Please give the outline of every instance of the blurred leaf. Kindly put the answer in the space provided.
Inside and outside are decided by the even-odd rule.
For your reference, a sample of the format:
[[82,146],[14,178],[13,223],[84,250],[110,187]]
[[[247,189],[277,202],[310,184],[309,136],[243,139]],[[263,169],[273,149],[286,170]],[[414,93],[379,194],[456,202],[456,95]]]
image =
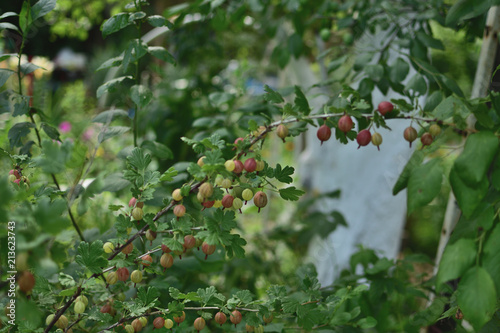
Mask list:
[[[0,71],[0,87],[2,87],[6,82],[11,75],[15,73],[15,72],[9,69],[3,68],[1,68]],[[1,25],[0,28],[1,30]]]
[[453,26],[461,21],[473,18],[482,14],[486,12],[491,7],[496,5],[500,5],[500,1],[496,0],[477,1],[473,0],[458,0],[449,10],[446,16],[445,24],[448,26]]
[[471,187],[483,181],[486,176],[489,169],[498,150],[499,142],[497,137],[493,132],[485,131],[471,134],[468,137],[463,151],[454,163],[454,168],[458,177],[466,184]]
[[476,256],[476,248],[475,241],[471,239],[461,239],[452,244],[448,244],[446,247],[439,265],[436,281],[436,287],[439,289],[442,283],[461,277],[465,271],[469,269],[474,263]]
[[111,138],[125,133],[129,131],[131,127],[119,126],[111,126],[107,127],[104,127],[98,136],[98,142],[101,143]]
[[309,114],[311,110],[307,99],[302,91],[299,86],[295,85],[297,86],[294,87],[296,96],[294,100],[295,106],[297,109],[305,115],[309,115]]
[[431,202],[439,193],[442,185],[443,169],[438,158],[436,158],[422,165],[417,166],[411,170],[408,181],[408,192],[407,196],[408,210],[408,215],[417,209]]
[[153,155],[154,156],[160,159],[171,159],[173,158],[173,154],[171,150],[165,145],[155,141],[144,140],[140,147],[149,150]]
[[264,89],[266,93],[264,96],[264,99],[269,102],[271,102],[277,104],[284,102],[284,101],[283,97],[279,93],[275,91],[267,85],[266,86],[265,84]]
[[405,89],[410,90],[414,90],[412,91],[417,92],[421,95],[425,95],[427,91],[427,84],[424,78],[421,74],[417,73],[415,73],[415,75],[410,79],[406,85]]
[[464,319],[471,323],[477,332],[490,320],[496,311],[497,293],[491,277],[485,269],[478,266],[474,266],[467,271],[458,284],[457,293],[457,302],[464,315]]
[[171,167],[161,175],[160,180],[161,181],[166,181],[168,182],[173,181],[174,177],[178,174],[177,170],[172,167]]
[[423,161],[424,157],[423,151],[415,150],[405,166],[393,188],[393,195],[399,194],[398,193],[407,187],[409,178],[413,169],[421,165]]
[[433,112],[436,107],[440,104],[443,99],[443,93],[440,91],[435,91],[426,99],[426,103],[423,109],[426,112]]
[[173,24],[165,18],[163,16],[157,15],[152,15],[147,18],[148,23],[155,27],[159,27],[166,26],[170,29],[174,28],[173,27]]
[[384,69],[382,65],[378,64],[373,64],[375,65],[369,65],[365,66],[364,71],[368,76],[371,79],[376,82],[377,82],[383,78],[384,73]]
[[398,83],[404,80],[408,74],[410,68],[408,63],[402,58],[398,58],[392,65],[389,69],[389,77],[392,82]]
[[41,129],[46,133],[48,137],[54,140],[60,141],[59,135],[60,137],[60,135],[57,129],[44,122],[42,122],[41,125]]
[[434,38],[428,34],[424,32],[420,31],[416,32],[416,36],[423,44],[429,48],[432,48],[440,50],[445,50],[444,46],[440,40]]
[[65,200],[61,199],[57,199],[53,201],[46,197],[39,199],[36,205],[33,216],[44,232],[46,232],[55,235],[59,233],[63,230],[70,226],[69,221],[65,218],[61,217],[62,213],[65,212],[67,208]]
[[40,68],[45,70],[45,68],[41,67],[30,62],[26,62],[26,63],[21,64],[21,73],[23,73],[25,75],[29,74]]
[[447,120],[452,117],[457,115],[464,119],[465,119],[469,116],[471,112],[462,100],[454,96],[449,96],[435,107],[434,111],[432,112],[437,119],[442,120]]
[[484,178],[480,183],[475,185],[471,187],[466,184],[458,175],[454,167],[452,167],[449,176],[449,180],[454,194],[457,200],[458,204],[466,218],[470,218],[473,213],[478,206],[481,201],[485,196],[488,190],[489,183],[487,178]]
[[100,123],[107,124],[111,123],[111,121],[118,117],[128,117],[128,113],[126,111],[119,109],[112,109],[110,110],[104,111],[95,116],[91,121],[91,122],[96,123]]
[[99,66],[96,70],[96,72],[104,69],[108,69],[112,67],[120,66],[121,65],[123,60],[123,56],[119,56],[117,57],[111,58],[107,60]]

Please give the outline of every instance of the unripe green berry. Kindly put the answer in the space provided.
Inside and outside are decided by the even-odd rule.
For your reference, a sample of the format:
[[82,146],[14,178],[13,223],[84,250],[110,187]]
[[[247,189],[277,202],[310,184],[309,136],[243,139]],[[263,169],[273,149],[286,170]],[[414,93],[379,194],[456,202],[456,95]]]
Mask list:
[[197,164],[201,167],[205,166],[204,165],[204,162],[205,156],[203,156],[199,158],[197,162]]
[[253,191],[252,190],[247,188],[243,190],[242,195],[243,200],[248,201],[252,199],[254,195]]
[[224,165],[227,171],[232,172],[235,168],[235,162],[232,160],[227,160]]
[[142,281],[143,275],[142,277],[142,272],[139,270],[134,270],[131,275],[131,281],[135,283],[139,283]]
[[137,207],[132,210],[132,217],[137,221],[143,220],[142,219],[144,214],[142,208]]
[[125,325],[125,331],[128,333],[135,333],[135,330],[133,326],[129,324]]
[[257,170],[257,172],[261,171],[265,168],[265,164],[264,161],[260,160],[255,161],[257,162],[256,172]]
[[147,325],[148,321],[147,317],[140,317],[139,319],[141,322],[143,327],[145,327]]
[[224,178],[222,175],[218,174],[215,179],[214,183],[216,184],[214,185],[221,186],[222,182]]
[[380,150],[379,146],[380,146],[383,140],[381,134],[377,132],[375,132],[372,136],[371,140],[373,145],[377,146],[378,150]]
[[105,242],[107,243],[104,243],[103,248],[104,252],[107,253],[112,253],[114,251],[114,247],[113,243],[109,242]]
[[74,304],[74,311],[76,314],[80,314],[84,312],[86,307],[84,303],[81,301],[76,301]]
[[429,128],[429,133],[434,137],[438,136],[441,132],[441,127],[437,124],[432,124]]
[[277,126],[276,132],[277,136],[283,140],[283,142],[285,142],[285,138],[288,136],[289,132],[288,128],[285,124],[281,124]]
[[181,190],[177,188],[178,189],[176,189],[172,192],[172,196],[173,200],[177,201],[181,201],[183,198],[183,196],[181,194]]
[[236,210],[240,210],[241,209],[243,205],[243,201],[239,198],[234,198],[232,208]]
[[173,321],[170,319],[166,319],[164,325],[165,328],[167,329],[171,329],[173,326]]
[[232,185],[232,181],[229,179],[226,178],[222,180],[221,185],[223,188],[227,189],[231,187]]
[[68,326],[69,322],[68,319],[65,315],[61,315],[61,316],[57,321],[55,324],[57,328],[64,329]]
[[152,242],[152,241],[156,239],[157,235],[158,234],[154,231],[150,229],[149,228],[146,232],[145,236],[146,238],[147,239]]
[[55,315],[53,314],[51,314],[47,316],[46,321],[47,322],[45,322],[47,326],[51,323],[54,318]]
[[75,300],[75,302],[82,301],[85,305],[86,307],[88,304],[88,299],[85,295],[82,295],[78,296]]
[[106,281],[109,285],[113,285],[114,284],[118,281],[118,277],[116,272],[110,272],[106,277]]

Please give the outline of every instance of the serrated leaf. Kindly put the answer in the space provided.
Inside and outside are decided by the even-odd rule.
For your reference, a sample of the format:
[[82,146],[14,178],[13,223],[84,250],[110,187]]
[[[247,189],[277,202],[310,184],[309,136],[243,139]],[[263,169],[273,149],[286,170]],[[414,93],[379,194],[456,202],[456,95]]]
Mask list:
[[296,201],[305,193],[304,191],[300,190],[293,186],[285,188],[279,190],[279,193],[281,197],[285,200]]
[[311,110],[307,99],[302,91],[299,86],[296,85],[294,88],[295,92],[295,96],[296,94],[294,101],[296,109],[301,112],[305,115],[309,115],[309,114]]
[[124,28],[132,24],[129,20],[130,13],[119,13],[106,20],[101,27],[103,38],[107,37],[107,36]]
[[157,300],[160,295],[160,294],[157,288],[153,286],[148,286],[147,288],[143,286],[142,286],[138,288],[137,293],[137,300],[141,302],[143,306],[146,306],[154,304]]
[[284,101],[283,97],[279,93],[275,91],[267,85],[266,86],[265,84],[264,89],[266,93],[264,96],[264,99],[269,102],[277,104],[284,102]]
[[439,268],[436,280],[436,284],[438,288],[443,283],[459,277],[473,265],[476,255],[476,246],[474,240],[468,239],[460,239],[453,244],[448,244],[446,247],[439,265]]
[[441,187],[443,174],[443,170],[439,159],[436,158],[422,165],[415,167],[411,172],[408,181],[408,192],[407,196],[408,212],[409,214],[419,208],[429,203],[439,194]]
[[104,254],[102,241],[98,240],[91,243],[81,242],[77,250],[78,254],[74,260],[83,267],[88,269],[93,273],[100,273],[107,264],[107,260],[101,256]]
[[177,176],[178,172],[174,167],[171,167],[163,173],[160,177],[160,181],[166,181],[168,182],[173,181],[174,178],[173,177]]
[[187,169],[188,173],[191,174],[192,177],[199,181],[200,181],[205,178],[206,174],[203,172],[201,167],[195,163],[190,163]]
[[173,251],[181,251],[181,253],[184,249],[183,246],[180,242],[173,238],[163,238],[163,244],[164,244]]
[[492,318],[496,310],[497,294],[492,278],[484,268],[478,266],[474,266],[467,271],[461,279],[458,285],[457,292],[457,302],[464,315],[464,319],[471,323],[477,332]]
[[283,183],[290,183],[294,180],[290,177],[294,172],[294,168],[290,166],[285,166],[285,168],[284,168],[279,164],[277,164],[275,169],[274,170],[274,178]]

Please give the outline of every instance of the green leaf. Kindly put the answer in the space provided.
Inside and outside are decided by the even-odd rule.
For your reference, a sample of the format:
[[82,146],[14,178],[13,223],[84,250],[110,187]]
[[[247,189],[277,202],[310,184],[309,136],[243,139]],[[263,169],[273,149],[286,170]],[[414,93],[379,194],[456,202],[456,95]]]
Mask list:
[[102,256],[104,252],[103,249],[103,244],[101,240],[97,240],[91,243],[84,242],[80,242],[77,250],[78,254],[74,260],[83,267],[88,269],[93,273],[100,273],[104,267],[108,264],[107,260]]
[[105,83],[98,87],[96,94],[96,97],[99,98],[104,94],[110,92],[115,92],[117,88],[117,86],[121,84],[126,80],[131,80],[134,78],[131,76],[123,76],[111,80]]
[[461,117],[462,119],[466,119],[471,113],[471,112],[465,103],[460,99],[454,96],[450,96],[444,100],[434,109],[433,113],[437,119],[442,120],[446,120],[455,116]]
[[297,201],[305,192],[301,190],[297,189],[293,186],[285,188],[279,190],[279,193],[282,198],[286,200],[295,201]]
[[460,281],[457,290],[457,302],[464,315],[464,319],[471,323],[477,332],[492,318],[496,310],[497,293],[492,278],[484,268],[478,266],[474,266],[467,271]]
[[299,86],[295,85],[297,86],[294,87],[296,96],[294,100],[295,106],[297,109],[305,115],[309,114],[311,110],[307,99],[302,91]]
[[183,246],[180,242],[173,238],[165,238],[164,236],[162,243],[164,244],[173,251],[181,251],[181,253],[184,249]]
[[463,98],[464,97],[465,97],[462,91],[458,85],[455,81],[449,78],[444,75],[439,75],[438,77],[449,90],[458,96]]
[[141,148],[143,148],[150,151],[153,155],[154,156],[160,159],[169,159],[173,158],[173,152],[165,145],[155,141],[151,141],[147,140],[141,144]]
[[148,53],[157,58],[161,60],[172,64],[176,66],[177,62],[174,56],[163,47],[159,46],[149,46],[148,49]]
[[416,34],[417,39],[421,41],[424,45],[430,48],[432,48],[440,50],[445,50],[444,46],[440,40],[434,38],[428,34],[424,32],[420,31],[419,30]]
[[143,173],[151,162],[151,158],[150,154],[145,154],[141,148],[136,147],[132,150],[131,154],[127,157],[127,169],[131,167],[139,172]]
[[296,59],[299,58],[303,51],[304,46],[303,43],[302,39],[300,35],[296,33],[294,33],[289,37],[288,42],[288,49],[289,51]]
[[28,96],[15,94],[14,97],[14,111],[12,114],[14,117],[26,115],[28,113],[29,109],[29,101],[30,97]]
[[290,166],[286,166],[282,169],[281,165],[277,164],[275,169],[274,172],[274,177],[279,181],[283,183],[290,183],[294,180],[290,177],[294,172],[294,168]]
[[14,125],[10,128],[8,134],[8,138],[10,143],[10,147],[12,150],[15,146],[16,147],[22,146],[22,138],[26,137],[30,132],[32,128],[35,128],[35,125],[29,122],[22,122]]
[[436,287],[439,289],[442,284],[448,281],[462,276],[464,272],[468,270],[474,263],[476,256],[476,246],[474,240],[470,239],[460,239],[452,244],[448,244],[446,247],[439,265],[436,281]]
[[126,71],[130,63],[134,63],[144,56],[148,53],[148,47],[146,43],[141,39],[134,39],[129,41],[128,46],[124,53],[122,64],[123,67]]
[[410,90],[414,90],[412,91],[417,92],[421,95],[425,95],[427,91],[427,84],[424,78],[421,74],[417,73],[415,73],[415,75],[410,79],[406,85],[405,89]]
[[40,68],[45,70],[45,68],[41,67],[30,62],[25,63],[21,64],[21,73],[23,73],[25,75],[29,74]]
[[119,13],[106,20],[101,27],[102,34],[104,38],[111,34],[120,30],[132,24],[129,20],[130,13]]
[[275,91],[267,85],[266,86],[265,84],[264,89],[266,93],[264,96],[264,99],[269,102],[277,104],[284,102],[284,101],[283,97],[279,93]]
[[146,13],[142,11],[140,11],[136,12],[130,13],[129,20],[131,23],[135,23],[134,21],[142,20],[145,16],[146,18]]
[[14,16],[18,16],[18,14],[14,12],[6,12],[1,15],[0,16],[0,20],[5,18]]
[[123,60],[123,56],[119,56],[117,57],[111,58],[107,60],[96,69],[96,72],[101,70],[106,69],[113,67],[119,66],[121,65]]
[[147,288],[143,286],[142,286],[138,288],[137,293],[137,299],[142,305],[143,306],[147,306],[156,303],[157,300],[160,295],[160,294],[157,288],[153,286],[148,286]]
[[497,292],[500,292],[500,242],[498,241],[500,238],[500,223],[498,223],[493,230],[492,230],[484,244],[484,248],[483,249],[484,253],[482,261],[483,266],[488,272],[492,278],[494,282]]
[[399,57],[389,69],[389,77],[392,82],[397,83],[401,82],[405,79],[409,72],[410,67],[408,63],[403,59]]
[[15,72],[9,69],[1,68],[0,71],[0,87],[2,87],[4,85],[11,75],[15,73]]
[[484,131],[483,131],[469,135],[465,144],[464,150],[460,156],[455,160],[454,167],[458,177],[467,185],[472,187],[482,182],[487,175],[488,170],[498,150],[499,141],[494,132]]
[[41,0],[31,7],[31,16],[32,22],[33,22],[39,18],[43,17],[51,11],[55,9],[56,5],[56,0]]
[[380,81],[383,78],[384,74],[384,69],[382,65],[378,64],[373,64],[375,65],[368,65],[364,67],[364,70],[366,74],[367,74],[369,78],[376,82]]
[[468,218],[472,215],[479,204],[486,195],[489,185],[487,178],[484,178],[483,181],[478,184],[471,187],[466,184],[458,175],[454,167],[452,167],[449,176],[449,180],[454,194],[457,200],[458,204],[462,211],[464,215]]
[[491,7],[496,5],[500,5],[500,2],[496,0],[486,0],[481,1],[469,0],[459,0],[451,7],[446,16],[445,23],[448,26],[453,26],[457,24],[462,21],[470,19],[480,15],[486,12]]
[[166,26],[170,29],[172,29],[174,27],[172,23],[162,16],[158,15],[152,15],[148,17],[147,20],[149,24],[155,27],[159,27]]
[[423,152],[417,149],[412,155],[408,161],[400,175],[393,188],[393,195],[399,194],[399,192],[407,187],[408,183],[412,170],[421,165],[425,156]]
[[41,128],[47,135],[51,139],[60,141],[59,136],[60,138],[60,135],[57,129],[44,122],[41,123]]
[[101,131],[98,136],[98,142],[101,143],[111,138],[125,133],[129,131],[131,127],[119,126],[111,126],[109,127],[104,127]]
[[143,85],[135,85],[130,88],[130,96],[132,100],[139,108],[143,108],[149,104],[152,99],[153,95],[150,89]]
[[356,324],[362,329],[366,329],[375,327],[377,324],[377,320],[374,318],[370,316],[368,316],[368,317],[360,319]]
[[440,104],[443,99],[443,93],[439,90],[434,92],[426,99],[426,103],[424,107],[424,111],[427,112],[433,112],[436,107]]
[[104,111],[100,113],[91,120],[91,122],[95,123],[99,123],[108,124],[116,118],[119,117],[128,117],[128,113],[126,111],[119,109],[114,109],[110,110]]
[[171,167],[161,175],[160,180],[161,181],[166,181],[168,182],[173,181],[174,178],[173,177],[177,176],[178,172],[174,167]]
[[443,172],[443,170],[439,159],[436,158],[426,163],[415,167],[411,172],[408,181],[408,192],[407,196],[408,212],[409,214],[421,207],[429,203],[439,194],[441,187]]
[[33,215],[37,224],[41,227],[43,231],[51,234],[56,235],[60,233],[69,226],[69,221],[65,218],[60,217],[67,209],[66,202],[62,199],[58,199],[51,201],[47,196],[38,200],[35,211]]
[[28,29],[29,27],[32,23],[33,22],[31,14],[31,9],[30,2],[28,1],[24,1],[23,4],[21,11],[19,15],[19,25],[24,34],[28,34]]

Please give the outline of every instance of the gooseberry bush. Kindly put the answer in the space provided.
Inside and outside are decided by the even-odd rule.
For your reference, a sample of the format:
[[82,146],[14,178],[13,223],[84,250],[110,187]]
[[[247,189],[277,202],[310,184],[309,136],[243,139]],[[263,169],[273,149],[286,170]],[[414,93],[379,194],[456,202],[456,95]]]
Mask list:
[[[17,270],[16,311],[6,301],[0,332],[136,332],[149,330],[280,332],[290,329],[356,332],[365,330],[417,332],[421,328],[447,319],[460,330],[465,319],[477,332],[497,326],[500,258],[498,211],[499,190],[498,131],[500,124],[500,98],[493,91],[485,98],[468,99],[452,81],[423,59],[421,49],[440,48],[440,41],[418,29],[418,52],[389,66],[384,47],[378,64],[356,64],[356,71],[367,74],[358,90],[344,84],[320,111],[311,109],[305,88],[296,86],[286,92],[266,85],[258,103],[269,112],[263,116],[242,118],[246,122],[237,126],[239,135],[235,138],[216,131],[182,137],[183,144],[192,148],[194,160],[161,169],[158,162],[172,157],[171,148],[152,138],[139,123],[159,98],[159,92],[142,78],[150,70],[145,63],[154,59],[173,68],[179,60],[164,46],[148,45],[142,36],[144,27],[184,30],[182,18],[198,9],[217,25],[224,10],[218,4],[189,5],[168,17],[149,12],[146,1],[134,1],[101,25],[103,38],[130,28],[137,36],[129,39],[121,53],[100,65],[98,71],[120,68],[119,74],[96,88],[97,97],[114,96],[113,106],[95,116],[92,121],[101,125],[96,146],[117,138],[134,143],[122,151],[123,167],[108,180],[95,171],[96,179],[87,186],[82,185],[97,159],[97,147],[93,151],[77,139],[63,138],[42,106],[29,92],[37,65],[21,62],[24,47],[36,22],[55,9],[56,0],[41,0],[34,4],[26,0],[20,13],[3,13],[0,19],[18,17],[18,24],[1,23],[0,27],[19,34],[18,53],[1,55],[0,60],[17,59],[16,69],[1,69],[2,113],[7,113],[7,145],[0,152],[6,168],[0,183],[0,215],[6,226],[1,230],[2,250],[10,259],[2,261],[2,281]],[[218,290],[208,278],[191,278],[195,270],[223,275],[225,264],[245,256],[248,239],[242,231],[240,216],[252,215],[258,220],[273,206],[293,201],[297,220],[322,214],[309,211],[314,202],[294,182],[294,168],[284,163],[269,163],[265,144],[274,135],[286,144],[309,130],[316,130],[318,146],[332,139],[341,144],[358,145],[360,155],[364,149],[377,149],[384,154],[381,129],[390,129],[390,122],[411,119],[412,124],[401,133],[401,139],[418,146],[393,187],[394,195],[407,188],[408,209],[411,213],[431,203],[441,190],[443,181],[450,185],[462,214],[434,277],[425,280],[414,273],[414,263],[430,263],[419,254],[392,261],[364,248],[351,258],[351,265],[332,286],[320,286],[313,265],[302,265],[287,285],[271,284],[260,295],[239,286]],[[117,194],[102,220],[112,219],[112,225],[94,233],[82,231],[79,219],[89,213],[89,202],[105,191]],[[334,228],[308,223],[300,228],[276,229],[273,233],[285,235],[290,243],[316,229],[324,237]],[[365,88],[376,84],[385,93],[389,86],[406,97],[372,105]],[[433,19],[443,21],[441,7],[448,13],[445,19],[457,23],[457,8],[438,3],[414,25]],[[443,145],[458,138],[465,140],[463,151],[452,158],[439,153]],[[311,9],[328,13],[351,12],[319,1]],[[422,108],[418,99],[428,91],[428,82],[439,87]],[[420,71],[403,87],[401,83],[408,73],[409,62]],[[289,60],[281,48],[274,57],[282,68]],[[300,30],[297,25],[289,51],[294,55]],[[56,261],[55,267],[39,265],[48,256]],[[14,233],[21,248],[9,248]],[[121,118],[128,119],[128,126],[111,125]],[[472,115],[477,119],[473,129],[466,122]],[[331,36],[320,29],[320,37],[327,40]],[[336,224],[346,224],[337,212]],[[427,5],[416,2],[414,10]],[[287,6],[277,9],[295,13]],[[114,106],[128,106],[128,112]]]

